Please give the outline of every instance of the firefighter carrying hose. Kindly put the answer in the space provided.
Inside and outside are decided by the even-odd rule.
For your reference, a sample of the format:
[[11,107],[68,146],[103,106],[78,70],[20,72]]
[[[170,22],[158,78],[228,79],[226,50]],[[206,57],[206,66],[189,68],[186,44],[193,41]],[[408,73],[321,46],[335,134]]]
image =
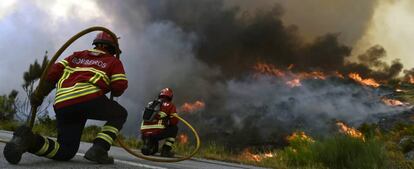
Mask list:
[[127,79],[121,61],[114,56],[119,50],[114,39],[108,34],[104,32],[99,32],[93,42],[94,48],[87,50],[76,52],[63,60],[53,65],[48,71],[46,82],[42,91],[35,92],[31,99],[32,105],[41,105],[44,98],[56,87],[56,93],[54,107],[57,123],[57,141],[51,139],[32,132],[30,128],[26,126],[19,127],[14,133],[12,140],[6,144],[3,152],[6,159],[9,163],[16,164],[19,162],[23,153],[27,152],[55,160],[64,161],[72,159],[78,151],[81,135],[85,124],[88,119],[102,120],[106,122],[93,142],[93,146],[86,152],[84,158],[97,163],[106,164],[111,164],[114,162],[113,158],[108,156],[108,151],[124,124],[127,118],[127,111],[118,103],[107,98],[105,94],[111,91],[114,96],[121,96],[127,87]]
[[178,119],[174,116],[173,116],[176,112],[176,106],[172,103],[173,95],[173,91],[169,88],[165,88],[160,91],[157,99],[153,101],[149,102],[143,113],[143,120],[141,124],[141,134],[143,142],[143,146],[140,151],[145,155],[153,155],[158,152],[159,141],[165,140],[161,150],[161,156],[166,157],[173,157],[172,147],[175,141],[176,135],[177,137],[178,127],[177,128]]

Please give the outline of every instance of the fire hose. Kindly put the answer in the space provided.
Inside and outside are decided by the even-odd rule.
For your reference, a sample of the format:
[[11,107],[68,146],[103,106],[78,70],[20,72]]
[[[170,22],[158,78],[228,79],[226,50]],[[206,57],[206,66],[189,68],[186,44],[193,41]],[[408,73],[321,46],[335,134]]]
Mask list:
[[[35,91],[36,92],[43,90],[42,87],[46,77],[47,71],[50,67],[69,46],[75,41],[86,34],[96,31],[103,31],[111,35],[115,40],[116,44],[118,51],[117,49],[116,57],[119,58],[120,54],[119,46],[117,37],[113,32],[108,29],[104,27],[99,26],[95,26],[86,29],[78,33],[70,38],[55,54],[51,59],[42,74],[40,78],[38,86]],[[189,155],[178,158],[158,158],[150,156],[146,156],[133,150],[126,145],[120,137],[117,138],[117,141],[121,147],[125,149],[125,151],[138,158],[139,158],[156,162],[177,162],[189,159],[196,154],[200,147],[201,142],[199,136],[197,132],[192,125],[182,118],[175,113],[173,115],[186,125],[190,129],[194,135],[196,141],[196,145],[193,151]],[[31,112],[27,120],[27,125],[32,129],[36,118],[37,110],[38,106],[31,106]],[[0,142],[7,143],[8,141],[0,139]],[[112,94],[110,99],[113,99]]]

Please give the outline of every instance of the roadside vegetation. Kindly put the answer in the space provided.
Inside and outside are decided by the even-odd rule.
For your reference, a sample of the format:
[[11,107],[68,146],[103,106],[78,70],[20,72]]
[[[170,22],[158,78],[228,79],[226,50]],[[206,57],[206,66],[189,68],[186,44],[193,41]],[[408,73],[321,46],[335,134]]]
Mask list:
[[[276,149],[264,151],[260,151],[253,149],[247,150],[240,152],[234,152],[221,145],[213,143],[204,143],[195,158],[202,158],[233,162],[238,163],[273,168],[287,169],[290,168],[319,169],[323,168],[330,169],[365,169],[398,168],[407,169],[414,168],[414,162],[410,160],[406,160],[404,156],[404,148],[410,148],[413,144],[406,147],[402,147],[398,145],[399,138],[406,135],[414,135],[414,126],[410,126],[400,125],[388,133],[379,133],[376,125],[366,125],[359,129],[366,134],[365,141],[359,138],[355,138],[340,134],[318,140],[306,139],[300,136],[289,141],[289,146],[281,149]],[[34,132],[52,137],[56,137],[55,121],[47,116],[38,121],[34,128]],[[82,137],[82,141],[88,142],[92,142],[96,135],[100,131],[100,127],[92,125],[85,128]],[[175,148],[178,155],[185,155],[191,152],[194,147],[190,140],[186,143],[182,143],[179,138]],[[132,148],[139,149],[141,145],[140,139],[133,137],[127,137],[119,136],[124,138],[126,144]],[[20,124],[15,121],[2,121],[0,124],[0,129],[5,130],[14,130]]]

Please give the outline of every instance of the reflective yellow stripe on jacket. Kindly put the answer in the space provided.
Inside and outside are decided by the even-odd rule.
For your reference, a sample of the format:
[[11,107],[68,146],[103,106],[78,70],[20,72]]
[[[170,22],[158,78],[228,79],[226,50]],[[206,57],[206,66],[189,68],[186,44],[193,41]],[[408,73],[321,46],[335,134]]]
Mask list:
[[[110,80],[106,73],[106,72],[90,67],[70,67],[67,60],[63,60],[59,62],[65,67],[64,72],[62,76],[59,80],[57,85],[57,89],[55,101],[55,104],[69,100],[84,96],[101,91],[101,89],[94,85],[101,79],[104,81],[106,85],[110,85],[110,82],[114,80],[119,80],[126,79],[125,74],[117,74],[112,76]],[[73,86],[63,88],[62,86],[65,80],[67,80],[70,76],[72,74],[76,72],[83,72],[81,71],[87,72],[91,72],[95,74],[86,82],[82,83],[77,83]]]
[[111,82],[117,81],[120,80],[127,80],[126,75],[124,74],[115,74],[111,76]]
[[64,60],[60,60],[62,61],[57,62],[63,65],[64,67],[68,66],[68,61]]
[[[74,86],[66,88],[62,88],[58,89],[55,100],[55,104],[65,101],[69,100],[83,96],[98,92],[101,90],[100,88],[92,84],[86,83],[81,83],[81,85],[78,85],[79,83]],[[77,85],[79,86],[83,86],[81,87],[77,87]]]
[[92,80],[94,77],[98,79],[94,80],[97,82],[101,77],[103,81],[104,81],[108,86],[110,82],[109,78],[104,71],[99,70],[94,68],[88,67],[79,67],[73,68],[68,66],[64,69],[67,70],[71,73],[73,73],[79,71],[84,71],[96,73],[94,74],[96,75],[91,78]]
[[163,129],[166,127],[162,124],[162,120],[159,120],[157,124],[148,125],[144,125],[144,122],[141,123],[141,130],[150,129]]

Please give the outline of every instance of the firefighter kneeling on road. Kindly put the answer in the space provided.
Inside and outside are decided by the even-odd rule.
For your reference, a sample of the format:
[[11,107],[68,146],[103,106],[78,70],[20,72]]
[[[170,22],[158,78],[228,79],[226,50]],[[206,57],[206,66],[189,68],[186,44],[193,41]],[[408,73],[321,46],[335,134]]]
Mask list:
[[119,50],[114,39],[108,34],[104,32],[99,32],[93,42],[94,48],[87,50],[76,52],[63,60],[53,65],[48,71],[47,78],[43,86],[38,86],[44,90],[36,92],[31,98],[32,106],[41,105],[44,98],[56,87],[56,93],[54,107],[57,123],[57,141],[40,135],[32,133],[31,129],[26,126],[19,127],[14,133],[12,140],[6,144],[3,152],[7,161],[12,164],[17,164],[20,160],[23,153],[27,152],[52,159],[62,161],[70,160],[75,156],[79,148],[81,135],[87,119],[91,119],[107,121],[93,142],[93,146],[86,152],[84,157],[91,161],[103,164],[111,164],[114,162],[113,158],[108,156],[108,152],[113,142],[117,137],[127,118],[127,111],[118,103],[107,98],[105,94],[111,91],[114,96],[121,96],[127,87],[127,79],[121,61],[114,56]]
[[158,152],[158,146],[159,141],[166,139],[162,147],[161,152],[161,156],[166,157],[173,157],[172,147],[175,141],[176,135],[177,137],[178,127],[177,128],[178,119],[174,116],[173,116],[176,112],[176,108],[172,101],[173,95],[173,91],[169,88],[165,88],[160,91],[157,99],[153,101],[149,102],[143,113],[143,120],[141,124],[141,134],[143,142],[143,146],[140,151],[145,155],[153,155]]

